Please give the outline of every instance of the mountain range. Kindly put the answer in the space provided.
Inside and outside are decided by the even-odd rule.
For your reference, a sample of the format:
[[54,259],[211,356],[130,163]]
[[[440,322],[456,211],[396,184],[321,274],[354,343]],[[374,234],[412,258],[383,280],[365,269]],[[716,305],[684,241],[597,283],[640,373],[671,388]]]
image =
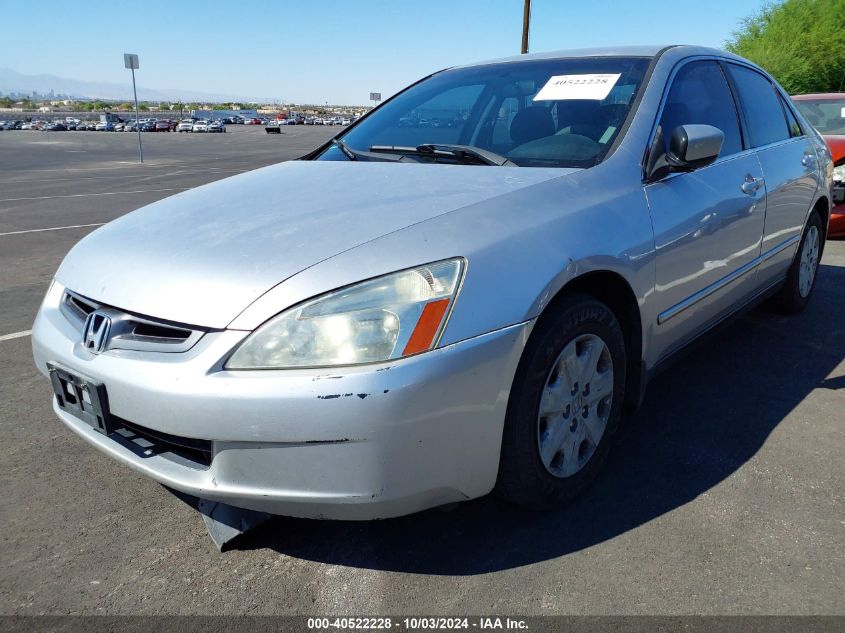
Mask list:
[[[0,68],[0,92],[5,93],[13,92],[30,94],[33,90],[40,94],[47,94],[52,90],[57,94],[64,94],[79,98],[119,100],[131,100],[133,95],[130,76],[127,72],[127,83],[94,82],[72,79],[46,74],[29,75],[19,73],[9,68]],[[179,89],[154,89],[138,85],[137,90],[139,100],[150,101],[178,101],[241,102],[255,102],[264,103],[280,100],[266,97],[260,98],[255,96],[223,94]]]

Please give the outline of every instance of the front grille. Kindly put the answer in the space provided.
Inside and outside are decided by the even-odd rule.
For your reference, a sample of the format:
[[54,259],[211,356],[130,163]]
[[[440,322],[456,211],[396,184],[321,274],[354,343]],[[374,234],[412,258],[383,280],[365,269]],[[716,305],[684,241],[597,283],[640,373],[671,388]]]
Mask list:
[[182,328],[172,327],[146,322],[135,322],[132,334],[137,337],[167,341],[183,341],[190,337],[192,331]]
[[66,292],[63,298],[63,304],[80,319],[84,321],[90,313],[96,310],[98,306],[96,304],[87,301],[78,296]]
[[152,430],[112,415],[111,422],[114,430],[109,436],[131,450],[140,457],[150,457],[159,455],[192,467],[208,468],[211,464],[213,452],[212,441],[183,437]]
[[61,312],[67,319],[81,334],[88,316],[95,311],[100,311],[111,319],[111,324],[108,339],[103,350],[116,349],[173,353],[184,352],[194,346],[207,330],[200,328],[155,319],[123,311],[97,302],[66,289],[60,305]]

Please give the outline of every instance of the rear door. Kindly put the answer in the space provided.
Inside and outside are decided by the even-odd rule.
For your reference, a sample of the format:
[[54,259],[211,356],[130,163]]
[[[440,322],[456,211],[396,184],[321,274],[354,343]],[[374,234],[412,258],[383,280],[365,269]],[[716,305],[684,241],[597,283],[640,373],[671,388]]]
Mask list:
[[662,356],[677,348],[748,298],[755,288],[755,270],[765,219],[765,193],[762,185],[763,173],[756,154],[744,146],[737,109],[724,72],[718,61],[707,59],[687,62],[674,74],[661,112],[656,138],[668,139],[675,127],[688,124],[709,124],[721,130],[725,138],[719,157],[712,165],[686,173],[676,173],[644,187],[651,211],[656,243],[656,270],[655,303],[658,313],[654,342],[656,355]]
[[761,287],[775,283],[785,275],[794,256],[807,215],[819,184],[818,161],[813,145],[802,129],[788,104],[768,78],[752,68],[733,63],[725,63],[726,68],[741,107],[746,135],[762,166],[767,200],[760,266],[757,275]]

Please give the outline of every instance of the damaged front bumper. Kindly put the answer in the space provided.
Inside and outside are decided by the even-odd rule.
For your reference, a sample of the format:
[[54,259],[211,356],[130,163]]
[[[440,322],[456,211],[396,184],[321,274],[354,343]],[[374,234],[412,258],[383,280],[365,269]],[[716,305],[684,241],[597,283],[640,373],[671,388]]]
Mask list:
[[[181,354],[116,350],[93,356],[79,346],[79,334],[58,309],[63,288],[55,283],[38,315],[31,334],[37,367],[46,374],[48,363],[55,363],[103,383],[107,392],[109,408],[121,430],[107,436],[53,404],[57,415],[77,434],[113,458],[171,488],[196,497],[261,512],[310,518],[373,519],[400,515],[487,494],[495,484],[507,398],[517,363],[534,322],[515,325],[417,356],[381,364],[328,370],[223,371],[219,360],[249,333],[231,330],[206,334],[192,349]],[[208,460],[197,459],[177,447],[196,440],[207,443]]]

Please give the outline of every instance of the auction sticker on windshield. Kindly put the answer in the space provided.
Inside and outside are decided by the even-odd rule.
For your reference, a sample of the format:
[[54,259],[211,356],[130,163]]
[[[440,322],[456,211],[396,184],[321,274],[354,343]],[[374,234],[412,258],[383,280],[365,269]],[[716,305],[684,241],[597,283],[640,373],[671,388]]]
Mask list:
[[533,99],[533,101],[583,99],[596,100],[604,100],[620,78],[620,74],[581,74],[577,75],[566,75],[552,76]]

